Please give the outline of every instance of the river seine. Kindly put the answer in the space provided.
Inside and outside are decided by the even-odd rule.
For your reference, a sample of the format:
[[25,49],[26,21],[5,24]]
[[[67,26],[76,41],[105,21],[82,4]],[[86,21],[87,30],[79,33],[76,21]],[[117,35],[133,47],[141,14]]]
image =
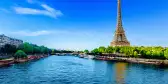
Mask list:
[[12,66],[0,68],[0,84],[168,84],[168,68],[154,66],[154,65],[133,64],[127,63],[118,62],[106,61],[95,60],[80,58],[72,56],[52,56],[38,60],[25,63],[17,64],[12,65]]

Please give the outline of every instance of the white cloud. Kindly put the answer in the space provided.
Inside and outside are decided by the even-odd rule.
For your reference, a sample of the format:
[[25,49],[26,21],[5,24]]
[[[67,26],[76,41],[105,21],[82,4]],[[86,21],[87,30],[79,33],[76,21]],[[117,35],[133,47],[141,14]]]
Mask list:
[[[22,7],[13,7],[14,11],[18,14],[24,14],[37,15],[43,15],[48,16],[54,18],[56,18],[63,15],[63,13],[59,10],[57,10],[45,4],[40,4],[40,5],[43,9],[44,10],[32,8]],[[32,0],[27,0],[29,4],[30,3],[33,3]]]
[[20,31],[8,32],[9,35],[15,35],[19,36],[17,35],[22,36],[33,36],[31,37],[35,36],[48,35],[63,35],[67,34],[65,35],[69,34],[68,35],[72,33],[70,31],[60,30],[47,30],[33,31],[29,31],[24,30]]
[[23,31],[11,32],[11,34],[15,35],[28,36],[34,36],[47,35],[52,33],[52,32],[44,30],[40,31],[36,31],[34,32],[28,31]]

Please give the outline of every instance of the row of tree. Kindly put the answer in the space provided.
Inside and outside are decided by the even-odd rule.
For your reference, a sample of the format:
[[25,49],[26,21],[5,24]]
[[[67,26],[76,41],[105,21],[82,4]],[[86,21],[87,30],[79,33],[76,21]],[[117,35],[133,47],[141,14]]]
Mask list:
[[23,51],[27,54],[47,54],[51,53],[51,49],[48,48],[44,46],[40,46],[33,44],[32,44],[25,42],[25,43],[19,46],[18,49],[18,50],[22,50]]
[[72,53],[76,51],[64,50],[62,50],[50,49],[44,46],[39,46],[35,44],[31,44],[31,43],[26,42],[18,46],[7,44],[0,48],[0,55],[1,53],[0,57],[1,55],[8,56],[14,56],[16,58],[26,58],[28,54],[29,55],[36,55],[40,54],[38,55],[44,54],[48,54],[63,53]]
[[48,48],[44,46],[38,46],[34,44],[31,44],[26,42],[22,44],[17,47],[18,46],[7,44],[4,46],[0,48],[0,53],[3,54],[9,54],[13,55],[17,50],[21,50],[25,52],[27,54],[46,54],[51,53],[51,49]]
[[48,48],[44,46],[40,46],[26,42],[18,46],[7,44],[0,48],[0,54],[6,56],[14,56],[16,58],[24,58],[28,56],[26,55],[41,54],[51,54],[51,49]]
[[97,48],[93,49],[90,53],[88,50],[83,51],[86,53],[88,53],[96,55],[107,54],[112,54],[116,53],[123,54],[122,56],[133,57],[145,58],[156,59],[168,59],[168,48],[160,47],[161,46],[157,47],[143,47],[145,46],[137,47],[114,47],[108,46],[110,47],[102,47],[104,46]]

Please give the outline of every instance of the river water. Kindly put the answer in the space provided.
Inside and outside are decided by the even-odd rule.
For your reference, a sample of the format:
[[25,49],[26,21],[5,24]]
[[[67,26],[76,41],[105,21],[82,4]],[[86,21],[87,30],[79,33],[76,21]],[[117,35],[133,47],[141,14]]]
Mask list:
[[72,56],[52,56],[38,60],[25,63],[17,64],[15,64],[9,67],[6,67],[0,68],[0,84],[168,84],[168,68],[159,67],[151,65],[135,64],[107,61],[101,61],[97,60],[85,59]]

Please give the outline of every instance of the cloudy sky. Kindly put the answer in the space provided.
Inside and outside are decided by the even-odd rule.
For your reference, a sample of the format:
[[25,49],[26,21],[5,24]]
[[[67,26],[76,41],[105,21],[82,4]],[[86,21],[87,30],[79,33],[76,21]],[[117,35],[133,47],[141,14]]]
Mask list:
[[[44,45],[51,48],[62,49],[73,49],[77,50],[88,49],[92,49],[99,46],[108,46],[113,38],[114,30],[115,32],[116,24],[117,0],[0,0],[0,33],[5,35],[24,40],[24,41],[40,45]],[[141,45],[148,46],[157,45],[164,46],[168,46],[168,1],[166,0],[122,0],[122,7],[123,25],[128,39],[132,45],[141,46]]]

